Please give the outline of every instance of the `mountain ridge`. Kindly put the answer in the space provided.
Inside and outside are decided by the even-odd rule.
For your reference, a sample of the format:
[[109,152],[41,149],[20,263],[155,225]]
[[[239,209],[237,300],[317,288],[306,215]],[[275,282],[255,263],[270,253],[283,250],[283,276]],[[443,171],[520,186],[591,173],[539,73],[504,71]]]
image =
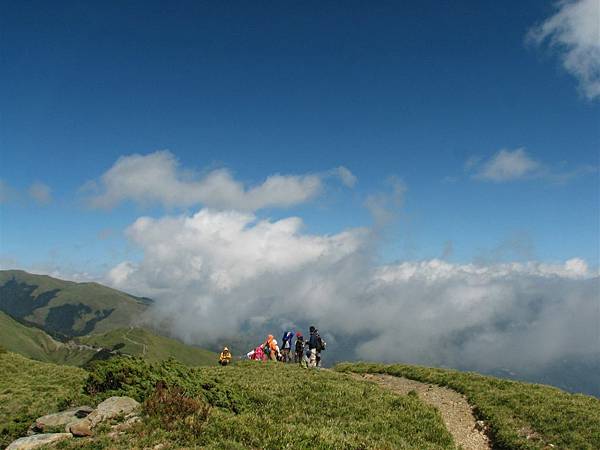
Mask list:
[[0,275],[0,309],[19,321],[37,326],[55,337],[69,338],[138,324],[148,308],[149,300],[142,297],[136,297],[95,282],[87,282],[81,283],[63,280],[45,275],[32,274],[21,270],[1,270]]

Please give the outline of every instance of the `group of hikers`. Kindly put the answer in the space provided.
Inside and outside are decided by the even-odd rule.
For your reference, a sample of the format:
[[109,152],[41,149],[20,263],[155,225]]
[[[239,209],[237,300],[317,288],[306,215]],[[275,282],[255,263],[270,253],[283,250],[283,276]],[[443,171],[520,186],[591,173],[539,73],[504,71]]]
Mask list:
[[[251,360],[262,361],[271,360],[286,363],[294,362],[303,366],[313,368],[321,366],[321,352],[325,350],[326,344],[315,327],[311,326],[309,330],[309,337],[305,340],[301,332],[297,332],[287,331],[283,334],[281,347],[273,335],[268,335],[267,339],[263,343],[247,353],[246,357]],[[225,346],[219,357],[219,364],[226,367],[232,360],[232,355],[228,347]],[[294,335],[296,339],[294,344],[293,341]]]

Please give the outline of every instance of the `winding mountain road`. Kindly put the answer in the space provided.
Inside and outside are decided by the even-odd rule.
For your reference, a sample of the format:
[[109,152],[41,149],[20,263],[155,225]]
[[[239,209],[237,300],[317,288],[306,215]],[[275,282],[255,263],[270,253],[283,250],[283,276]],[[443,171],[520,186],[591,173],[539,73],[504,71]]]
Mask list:
[[141,347],[142,347],[142,356],[145,356],[147,352],[147,347],[145,343],[142,343],[129,338],[129,334],[133,329],[133,327],[130,327],[128,331],[124,336],[123,334],[123,338],[131,343],[132,343]]

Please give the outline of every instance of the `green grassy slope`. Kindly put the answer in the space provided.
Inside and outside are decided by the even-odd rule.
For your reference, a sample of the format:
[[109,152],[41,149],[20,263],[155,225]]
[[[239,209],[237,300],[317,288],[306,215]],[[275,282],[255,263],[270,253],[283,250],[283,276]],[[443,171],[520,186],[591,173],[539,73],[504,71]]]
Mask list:
[[[88,391],[101,398],[125,392],[145,402],[143,422],[122,435],[110,437],[101,432],[90,440],[69,441],[59,444],[59,448],[152,448],[158,444],[163,448],[248,449],[268,448],[323,449],[454,449],[452,438],[445,428],[437,411],[413,396],[396,396],[375,386],[332,371],[307,370],[294,365],[275,363],[245,362],[224,368],[189,368],[170,360],[153,366],[143,360],[119,359],[97,364],[86,384]],[[164,380],[168,386],[179,390],[153,393],[157,380]],[[201,407],[200,415],[188,408],[192,402]]]
[[335,367],[338,372],[381,373],[409,378],[414,380],[446,386],[464,394],[475,409],[475,415],[489,423],[495,448],[506,449],[547,449],[550,443],[557,448],[572,449],[600,449],[600,399],[578,394],[570,394],[553,387],[505,380],[473,373],[396,364],[390,365],[363,363],[344,363]]
[[[24,433],[34,418],[74,403],[95,403],[110,395],[128,394],[146,402],[142,414],[143,421],[122,434],[108,436],[109,426],[99,430],[93,438],[63,441],[56,448],[151,448],[160,443],[164,449],[174,448],[241,449],[245,448],[352,449],[451,449],[453,443],[436,410],[412,395],[398,396],[372,384],[353,379],[344,371],[387,373],[447,386],[464,393],[476,408],[476,413],[492,427],[495,449],[538,449],[549,448],[588,449],[599,448],[600,416],[600,401],[591,397],[569,394],[550,387],[510,381],[469,373],[402,365],[358,364],[342,364],[337,367],[338,372],[310,370],[278,363],[242,362],[226,368],[214,367],[192,368],[172,360],[156,364],[133,358],[122,358],[96,363],[88,377],[84,370],[32,361],[11,353],[0,353],[0,446]],[[161,379],[171,388],[156,395],[153,388]]]
[[69,336],[85,335],[92,331],[100,332],[129,326],[147,309],[146,301],[96,283],[78,283],[60,280],[44,275],[36,275],[17,270],[0,271],[0,309],[15,317],[29,321],[38,325],[48,332]]
[[44,362],[51,362],[70,365],[83,365],[94,356],[95,351],[83,349],[67,345],[57,341],[43,331],[34,327],[26,326],[16,321],[4,313],[0,311],[0,344],[8,350],[25,356],[32,359]]
[[120,352],[136,356],[140,356],[149,361],[156,362],[171,357],[189,366],[213,365],[217,364],[218,355],[213,352],[184,344],[176,340],[154,334],[146,329],[138,328],[112,330],[105,333],[94,334],[78,338],[79,342],[89,345],[110,348],[117,346]]
[[87,373],[80,368],[62,366],[34,361],[13,353],[0,353],[0,448],[3,448],[16,438],[25,435],[27,429],[36,418],[45,414],[58,411],[72,402],[83,404],[88,400],[82,393],[81,389]]

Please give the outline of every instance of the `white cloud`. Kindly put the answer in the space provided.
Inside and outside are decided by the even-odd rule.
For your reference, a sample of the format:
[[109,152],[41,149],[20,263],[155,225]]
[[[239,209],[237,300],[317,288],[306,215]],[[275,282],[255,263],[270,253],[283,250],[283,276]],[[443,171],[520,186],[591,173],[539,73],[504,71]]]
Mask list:
[[540,45],[546,42],[558,51],[563,66],[567,71],[577,78],[584,95],[589,99],[597,99],[600,95],[600,0],[563,0],[556,3],[557,12],[539,25],[532,28],[527,35],[527,40]]
[[588,354],[596,348],[593,336],[597,321],[598,274],[589,269],[585,261],[575,258],[561,264],[547,264],[534,262],[497,264],[453,264],[439,260],[409,262],[380,266],[374,264],[374,234],[364,229],[349,230],[333,235],[303,234],[301,220],[293,217],[277,221],[258,220],[251,214],[203,209],[191,216],[169,216],[158,219],[140,218],[127,230],[128,237],[144,252],[142,261],[119,264],[109,275],[112,284],[122,289],[155,298],[158,317],[169,319],[174,334],[190,342],[201,343],[233,335],[246,328],[299,326],[314,322],[331,340],[347,342],[354,351],[349,357],[430,364],[444,364],[484,370],[496,367],[535,366],[567,355]]
[[29,187],[28,191],[28,195],[36,202],[42,205],[48,205],[52,200],[51,188],[47,185],[41,182],[35,182]]
[[357,178],[350,170],[343,166],[333,169],[333,174],[340,178],[340,179],[345,186],[350,188],[354,186],[357,182]]
[[570,169],[565,167],[553,168],[535,159],[523,148],[512,149],[502,149],[487,159],[477,156],[470,157],[465,164],[465,169],[474,179],[499,183],[519,180],[538,179],[557,184],[564,184],[574,179],[590,174],[597,173],[598,168],[590,165],[583,165]]
[[[132,201],[144,204],[158,203],[168,207],[185,207],[197,205],[220,209],[233,209],[241,211],[251,211],[271,207],[287,207],[306,202],[316,197],[323,190],[323,180],[327,174],[286,175],[272,174],[261,184],[247,189],[241,182],[235,180],[229,171],[225,169],[214,170],[201,177],[197,177],[179,167],[179,163],[173,154],[168,151],[159,151],[145,155],[135,154],[119,158],[111,168],[101,176],[99,181],[88,184],[86,189],[94,191],[89,203],[94,207],[109,208],[123,201]],[[334,173],[347,185],[355,184],[356,178],[348,169],[339,166]]]
[[134,273],[135,269],[134,265],[129,262],[125,261],[120,263],[116,266],[111,269],[108,274],[108,278],[111,283],[116,286],[121,286],[127,281],[128,277]]
[[[152,271],[162,283],[184,285],[200,280],[213,292],[229,292],[248,280],[252,280],[266,273],[272,275],[297,270],[309,264],[328,262],[333,264],[344,255],[355,251],[360,243],[363,231],[359,229],[330,236],[301,235],[302,220],[296,217],[292,217],[277,221],[257,220],[255,215],[233,211],[217,211],[204,209],[192,216],[165,217],[161,219],[141,217],[128,229],[127,234],[132,241],[144,250],[145,257],[141,267],[153,267]],[[113,284],[120,285],[135,272],[130,264],[121,263],[109,275]]]
[[396,176],[392,176],[387,179],[386,183],[388,190],[369,195],[365,200],[364,205],[370,213],[373,218],[376,227],[379,228],[388,225],[393,219],[397,217],[399,211],[403,203],[407,188],[404,182]]
[[508,181],[526,178],[538,172],[541,166],[540,163],[534,160],[527,154],[523,148],[519,148],[514,150],[503,149],[498,152],[488,160],[478,165],[472,163],[469,167],[475,167],[476,171],[474,177],[478,179],[496,182]]

